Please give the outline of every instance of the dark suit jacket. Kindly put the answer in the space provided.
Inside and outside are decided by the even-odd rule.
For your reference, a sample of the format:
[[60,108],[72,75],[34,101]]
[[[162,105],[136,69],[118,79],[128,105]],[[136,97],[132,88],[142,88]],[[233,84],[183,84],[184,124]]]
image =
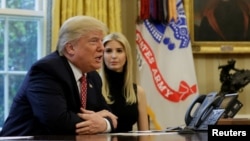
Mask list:
[[[75,134],[76,123],[83,121],[76,114],[80,111],[80,100],[78,87],[71,68],[65,57],[59,56],[58,52],[54,52],[35,63],[28,72],[24,81],[14,99],[9,115],[4,124],[0,136],[24,135],[63,134]],[[88,82],[87,107],[86,109],[96,111],[105,109],[109,110],[109,109],[102,95],[101,91],[102,83],[99,74],[95,71],[88,73],[87,78]]]

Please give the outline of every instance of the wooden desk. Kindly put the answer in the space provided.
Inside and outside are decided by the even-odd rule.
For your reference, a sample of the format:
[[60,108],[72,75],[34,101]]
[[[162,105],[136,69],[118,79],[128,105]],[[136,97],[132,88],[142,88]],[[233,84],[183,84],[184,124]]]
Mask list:
[[217,125],[250,125],[250,119],[246,118],[222,118],[218,120]]
[[[132,134],[134,135],[115,135],[109,134],[91,135],[71,136],[36,136],[32,138],[26,139],[24,140],[27,141],[35,141],[39,140],[48,141],[58,140],[63,141],[207,141],[208,139],[207,132],[199,132],[192,134],[179,134],[176,132],[170,132],[172,133],[157,134],[159,133],[147,135],[142,134],[138,135]],[[13,139],[10,141],[20,141],[25,139]],[[0,136],[0,141],[3,140]]]

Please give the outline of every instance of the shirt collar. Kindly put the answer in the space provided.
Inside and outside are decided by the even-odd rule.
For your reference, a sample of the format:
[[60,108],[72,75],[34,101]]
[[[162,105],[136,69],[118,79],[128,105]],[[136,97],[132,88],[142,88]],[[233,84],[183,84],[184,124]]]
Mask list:
[[72,70],[76,81],[80,81],[78,80],[82,77],[82,73],[80,69],[79,69],[69,61],[68,61],[70,66]]

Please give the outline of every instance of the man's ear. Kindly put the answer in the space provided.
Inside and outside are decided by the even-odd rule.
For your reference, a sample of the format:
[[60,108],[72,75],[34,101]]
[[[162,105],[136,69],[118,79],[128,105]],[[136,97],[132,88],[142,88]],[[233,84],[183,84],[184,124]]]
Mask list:
[[73,55],[74,53],[74,48],[72,44],[70,43],[66,43],[65,48],[65,52],[70,55]]

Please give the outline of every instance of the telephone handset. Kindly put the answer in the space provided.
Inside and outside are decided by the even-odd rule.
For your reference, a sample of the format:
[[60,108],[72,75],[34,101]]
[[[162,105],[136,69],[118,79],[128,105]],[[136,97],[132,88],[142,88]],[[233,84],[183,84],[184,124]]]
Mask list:
[[225,118],[233,118],[236,114],[243,106],[243,105],[238,99],[238,93],[234,93],[230,94],[227,94],[221,97],[221,102],[219,104],[218,108],[222,108],[225,109],[225,112],[224,112],[222,117]]
[[[216,92],[212,92],[207,95],[201,95],[195,99],[188,109],[185,116],[185,120],[187,127],[187,128],[195,130],[207,130],[209,124],[210,125],[216,124],[216,123],[221,116],[222,116],[225,110],[226,109],[218,108],[218,106],[221,102],[221,98],[217,96],[217,94]],[[194,110],[195,105],[196,106],[196,110],[194,111],[191,110]],[[192,111],[193,113],[191,116]]]

